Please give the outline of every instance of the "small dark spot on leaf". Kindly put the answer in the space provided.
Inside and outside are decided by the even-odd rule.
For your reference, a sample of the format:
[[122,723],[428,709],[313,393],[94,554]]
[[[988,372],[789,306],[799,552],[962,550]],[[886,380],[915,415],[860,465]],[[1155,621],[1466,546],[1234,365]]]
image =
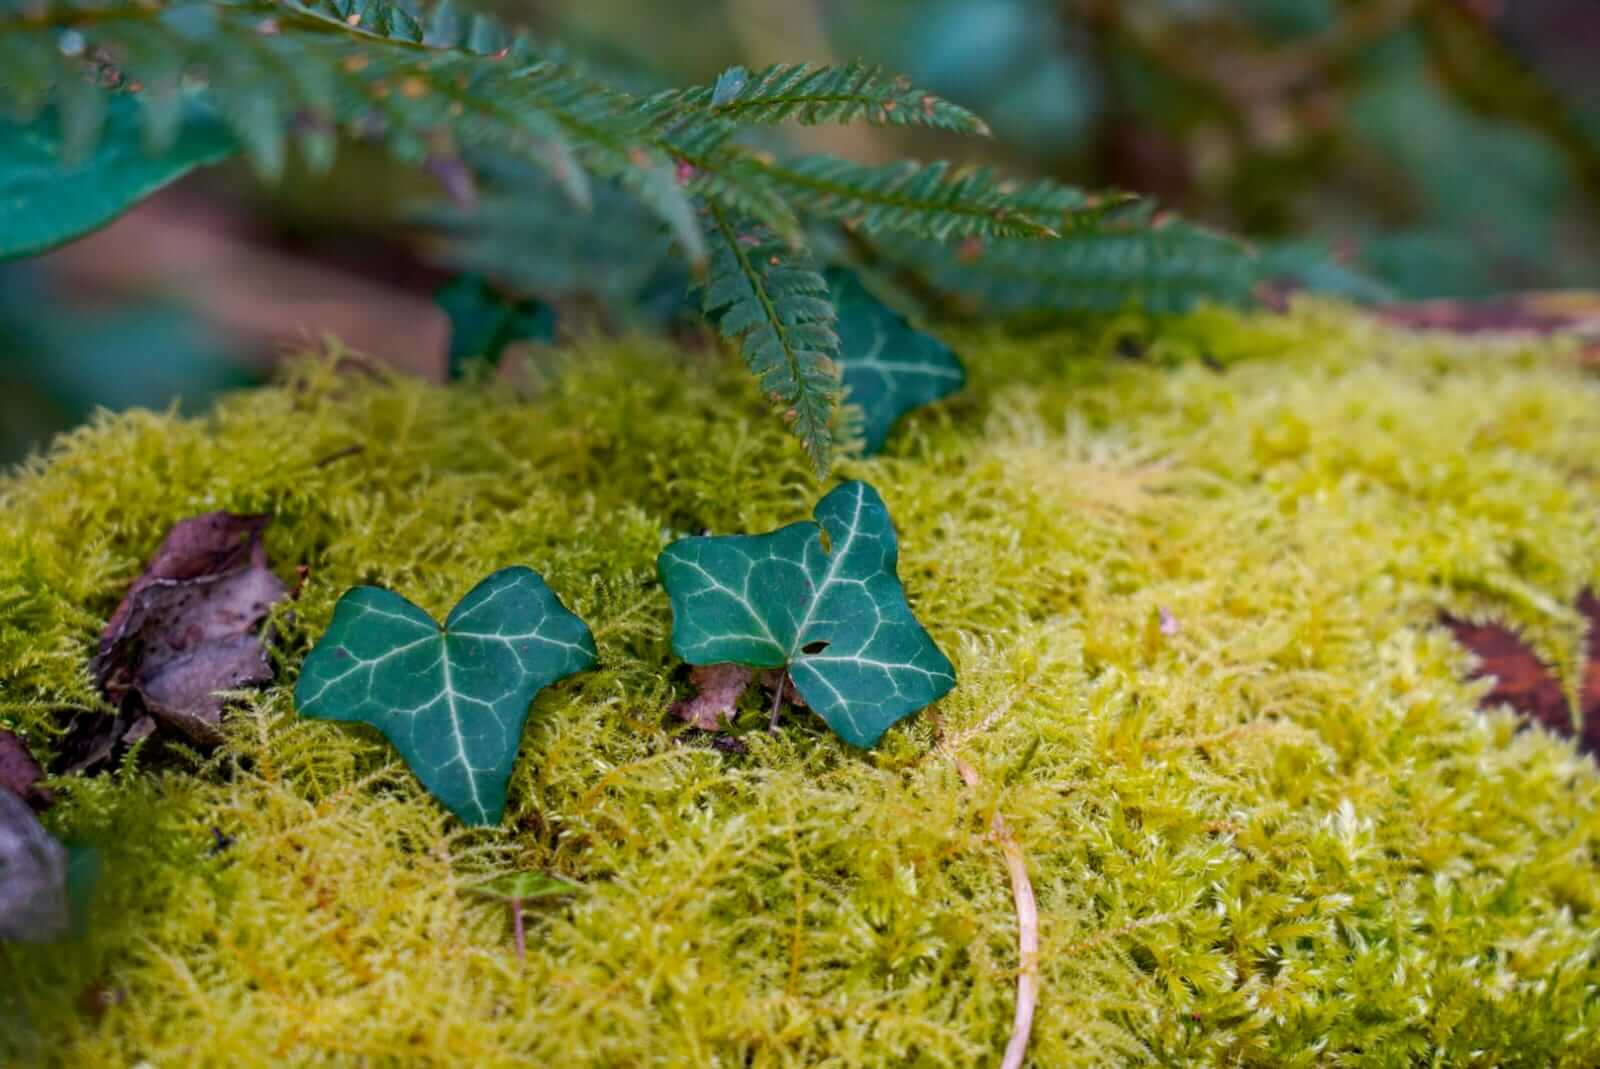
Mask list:
[[812,655],[819,654],[828,648],[829,642],[825,640],[818,640],[805,644],[802,648],[802,652]]

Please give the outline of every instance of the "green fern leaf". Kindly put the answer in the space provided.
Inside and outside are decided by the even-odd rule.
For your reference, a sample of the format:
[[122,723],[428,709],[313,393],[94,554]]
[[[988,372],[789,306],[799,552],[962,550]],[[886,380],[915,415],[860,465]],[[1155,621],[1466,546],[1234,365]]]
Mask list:
[[833,440],[832,420],[840,389],[837,361],[840,340],[834,330],[835,314],[826,283],[804,249],[790,246],[763,225],[733,218],[715,203],[706,208],[712,242],[710,276],[703,293],[703,311],[717,323],[723,335],[739,341],[743,358],[758,378],[764,392],[782,409],[820,474],[830,466]]
[[972,112],[914,87],[905,79],[885,79],[880,68],[859,63],[838,66],[777,64],[753,74],[738,66],[724,73],[714,86],[660,93],[648,102],[648,107],[665,121],[690,110],[742,124],[776,124],[790,119],[806,125],[841,124],[863,121],[879,125],[922,126],[966,135],[988,135],[988,126]]
[[511,158],[479,154],[470,160],[480,176],[480,193],[471,207],[448,202],[429,203],[412,211],[411,219],[435,232],[437,254],[462,272],[489,274],[514,286],[518,291],[550,299],[592,297],[614,306],[629,304],[670,261],[669,241],[656,217],[615,181],[598,181],[593,188],[594,206],[590,213],[577,212],[549,175]]
[[829,156],[813,155],[790,160],[770,160],[749,155],[727,170],[753,184],[758,181],[783,195],[787,202],[817,218],[841,222],[868,233],[891,231],[908,233],[941,241],[974,236],[1007,237],[1037,237],[1054,236],[1053,222],[1013,204],[1005,187],[986,168],[962,173],[945,163],[921,164],[909,161],[873,166]]
[[1138,307],[1154,312],[1182,311],[1204,301],[1244,303],[1260,275],[1255,255],[1244,245],[1221,234],[1176,221],[1159,225],[1136,218],[1083,226],[1054,241],[1006,240],[967,243],[954,248],[924,241],[901,241],[883,244],[888,258],[919,275],[937,289],[973,298],[984,309],[995,313],[1101,311]]

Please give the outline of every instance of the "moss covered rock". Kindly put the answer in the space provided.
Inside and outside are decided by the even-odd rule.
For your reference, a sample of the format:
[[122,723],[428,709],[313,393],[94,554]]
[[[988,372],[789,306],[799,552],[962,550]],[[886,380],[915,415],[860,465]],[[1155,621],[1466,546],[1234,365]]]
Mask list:
[[[1600,385],[1560,350],[1401,337],[1334,308],[1306,304],[1283,318],[1204,312],[1161,328],[959,339],[975,382],[961,397],[908,420],[885,457],[843,465],[881,490],[901,530],[902,576],[916,611],[960,670],[956,691],[861,753],[803,715],[736,755],[693,744],[665,711],[685,689],[653,560],[673,533],[760,531],[805,517],[823,488],[738,370],[640,342],[575,353],[529,397],[340,374],[331,359],[304,363],[283,387],[239,394],[199,421],[142,412],[99,420],[4,482],[0,543],[0,720],[49,753],[62,710],[97,706],[86,663],[101,624],[171,522],[216,508],[275,514],[267,545],[281,572],[310,566],[302,597],[277,615],[279,685],[242,700],[214,754],[143,747],[114,775],[58,781],[53,830],[100,849],[103,873],[88,934],[72,945],[0,947],[0,1053],[25,1065],[960,1066],[994,1063],[1009,1034],[1018,965],[1013,897],[988,818],[1002,812],[1024,851],[1040,901],[1042,994],[1031,1064],[1590,1065],[1598,1060],[1600,776],[1568,743],[1478,708],[1468,657],[1435,622],[1440,609],[1515,622],[1570,681],[1584,636],[1572,597],[1600,579]],[[299,663],[348,585],[381,583],[440,614],[484,574],[508,564],[531,564],[595,631],[602,667],[542,694],[530,718],[503,828],[465,829],[429,798],[375,732],[296,718],[289,694]],[[514,956],[506,910],[468,887],[524,867],[561,874],[586,890],[531,911],[527,961]],[[968,789],[936,741],[943,737],[983,778]]]

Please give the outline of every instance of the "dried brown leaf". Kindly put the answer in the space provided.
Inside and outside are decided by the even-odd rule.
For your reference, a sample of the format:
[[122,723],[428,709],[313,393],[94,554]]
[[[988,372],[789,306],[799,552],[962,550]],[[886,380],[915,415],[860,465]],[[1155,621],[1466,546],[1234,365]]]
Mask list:
[[[273,675],[259,627],[273,605],[285,596],[285,586],[268,567],[261,534],[271,517],[235,515],[221,512],[191,518],[174,526],[146,570],[133,585],[106,626],[95,663],[96,676],[109,699],[121,707],[132,695],[157,722],[205,745],[217,741],[222,712],[221,692],[269,682]],[[142,727],[136,718],[129,733]]]
[[1514,293],[1482,300],[1446,299],[1392,304],[1379,309],[1378,315],[1387,322],[1410,329],[1440,331],[1458,334],[1500,334],[1541,336],[1557,334],[1571,335],[1579,339],[1583,362],[1600,367],[1600,292],[1571,291]]
[[737,701],[747,688],[753,677],[752,670],[731,662],[692,668],[689,679],[699,692],[695,697],[673,704],[671,713],[702,731],[719,731],[731,724],[737,715]]
[[46,809],[53,801],[51,794],[42,784],[44,773],[27,748],[17,736],[9,731],[0,728],[0,787],[8,790],[36,810]]
[[1477,656],[1479,663],[1471,678],[1493,678],[1494,684],[1479,703],[1484,709],[1506,704],[1522,717],[1564,738],[1575,738],[1580,751],[1600,758],[1600,599],[1593,591],[1584,591],[1576,605],[1588,622],[1586,659],[1579,685],[1579,728],[1574,727],[1573,711],[1559,679],[1517,633],[1497,623],[1477,623],[1443,613],[1440,619],[1458,641]]
[[0,789],[0,940],[46,941],[66,935],[70,922],[67,882],[67,851],[45,831],[27,804],[9,791]]

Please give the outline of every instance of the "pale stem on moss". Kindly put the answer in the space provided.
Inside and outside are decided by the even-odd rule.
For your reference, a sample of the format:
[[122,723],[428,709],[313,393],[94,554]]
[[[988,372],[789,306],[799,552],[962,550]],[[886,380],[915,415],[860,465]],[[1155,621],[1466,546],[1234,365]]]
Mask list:
[[789,674],[785,671],[779,675],[776,684],[773,706],[769,720],[768,733],[775,733],[777,729],[783,695],[788,682]]
[[519,961],[526,961],[526,945],[523,906],[523,900],[519,898],[512,898],[508,903],[513,921],[515,944]]
[[[1020,845],[997,808],[991,819],[991,833],[1005,856],[1018,918],[1019,967],[1013,1029],[1002,1060],[1001,1069],[1021,1069],[1025,1060],[1040,989],[1039,967],[1039,927],[1036,899]],[[1010,696],[977,725],[953,739],[945,739],[942,724],[936,712],[929,712],[935,731],[936,749],[950,757],[968,789],[977,789],[982,779],[956,752],[957,746],[987,729],[1004,716],[1016,702],[1019,692],[1014,690]]]

